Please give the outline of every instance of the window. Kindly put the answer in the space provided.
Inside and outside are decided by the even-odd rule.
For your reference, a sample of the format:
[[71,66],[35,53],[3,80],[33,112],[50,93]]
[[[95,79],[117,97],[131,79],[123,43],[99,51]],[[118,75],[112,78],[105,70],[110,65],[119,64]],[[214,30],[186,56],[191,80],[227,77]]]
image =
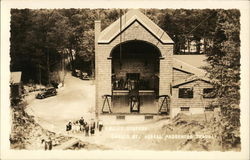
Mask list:
[[189,108],[191,107],[180,107],[181,111],[189,111]]
[[119,115],[115,117],[117,118],[115,119],[120,120],[125,120],[125,116],[123,115]]
[[153,119],[153,116],[149,115],[147,116],[145,116],[145,120],[148,120]]
[[193,98],[193,89],[191,88],[179,88],[179,98]]
[[205,106],[205,111],[214,111],[214,108],[210,106],[206,107]]
[[215,98],[216,96],[215,89],[213,88],[204,88],[203,91],[203,98]]

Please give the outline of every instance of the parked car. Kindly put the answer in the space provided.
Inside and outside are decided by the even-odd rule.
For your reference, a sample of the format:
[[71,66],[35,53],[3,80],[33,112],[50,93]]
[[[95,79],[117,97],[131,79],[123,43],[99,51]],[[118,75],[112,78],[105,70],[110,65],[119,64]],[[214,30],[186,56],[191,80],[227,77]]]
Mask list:
[[44,91],[37,94],[36,97],[38,99],[43,99],[48,97],[57,95],[57,92],[55,88],[49,88]]
[[81,75],[81,71],[80,70],[76,70],[76,77],[80,77]]
[[84,72],[81,72],[81,74],[80,78],[83,80],[89,80],[89,78],[88,73]]
[[81,71],[77,69],[76,69],[72,71],[72,76],[79,77],[81,76]]

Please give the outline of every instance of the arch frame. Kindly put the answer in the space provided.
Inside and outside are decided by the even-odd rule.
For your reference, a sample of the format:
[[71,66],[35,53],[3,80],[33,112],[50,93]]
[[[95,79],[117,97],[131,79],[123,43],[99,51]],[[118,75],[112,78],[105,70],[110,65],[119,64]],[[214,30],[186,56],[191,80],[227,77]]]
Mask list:
[[117,44],[111,49],[108,59],[112,59],[113,58],[113,54],[114,50],[120,46],[121,44],[121,46],[128,43],[138,42],[142,42],[152,47],[157,50],[157,51],[159,55],[158,55],[161,60],[163,57],[161,51],[157,46],[152,43],[148,41],[135,39],[136,40],[127,40],[123,42]]

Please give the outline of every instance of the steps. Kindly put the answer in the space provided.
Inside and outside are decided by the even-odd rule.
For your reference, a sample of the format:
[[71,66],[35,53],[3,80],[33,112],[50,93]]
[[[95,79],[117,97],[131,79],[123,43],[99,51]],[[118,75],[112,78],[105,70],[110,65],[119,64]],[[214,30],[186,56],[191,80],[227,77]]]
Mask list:
[[80,142],[80,140],[75,138],[74,138],[70,139],[70,140],[65,142],[60,145],[53,148],[53,150],[63,150],[67,149]]

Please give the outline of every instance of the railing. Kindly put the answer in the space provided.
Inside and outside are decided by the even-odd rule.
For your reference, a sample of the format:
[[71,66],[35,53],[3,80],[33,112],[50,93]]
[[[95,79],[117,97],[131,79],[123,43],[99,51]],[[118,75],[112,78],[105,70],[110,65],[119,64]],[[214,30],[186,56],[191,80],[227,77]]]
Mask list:
[[170,110],[170,97],[167,95],[162,95],[158,96],[159,101],[158,101],[160,106],[159,109],[159,113],[162,114],[169,114]]
[[104,100],[102,108],[102,113],[112,113],[111,108],[112,96],[110,95],[105,95],[103,96]]
[[[139,91],[135,93],[133,93],[130,91],[131,92],[127,95],[129,99],[129,103],[128,107],[130,107],[130,111],[131,113],[134,112],[140,113],[140,109],[141,105],[143,105],[140,99]],[[159,95],[161,96],[157,96],[159,108],[158,113],[161,114],[165,114],[169,115],[170,111],[170,97],[167,95]],[[111,109],[113,96],[111,95],[103,95],[103,100],[104,98],[102,109],[102,113],[112,113],[112,111]]]

